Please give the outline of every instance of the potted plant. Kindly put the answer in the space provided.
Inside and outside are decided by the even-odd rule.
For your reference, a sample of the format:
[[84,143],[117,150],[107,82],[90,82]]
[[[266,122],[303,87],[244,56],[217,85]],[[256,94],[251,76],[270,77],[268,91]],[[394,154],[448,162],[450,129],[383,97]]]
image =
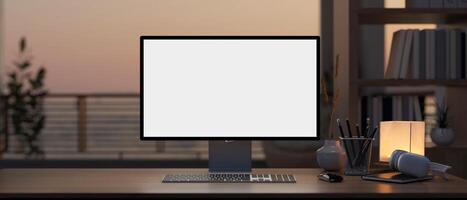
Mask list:
[[[330,107],[330,114],[323,119],[328,122],[327,131],[328,135],[324,142],[324,145],[316,151],[316,157],[318,165],[322,168],[328,171],[334,171],[339,170],[343,168],[345,164],[345,152],[342,147],[341,142],[337,140],[334,132],[334,117],[339,99],[340,92],[338,87],[332,96],[332,100],[330,93],[328,89],[328,82],[332,82],[330,80],[326,80],[326,76],[322,76],[325,77],[321,79],[321,85],[322,93],[321,95],[323,107]],[[335,71],[333,76],[334,80],[338,80],[339,64],[339,54],[336,57],[336,61]]]
[[13,71],[8,74],[7,92],[9,117],[11,120],[13,133],[24,147],[22,150],[25,154],[26,158],[43,157],[44,153],[40,148],[38,142],[39,136],[45,124],[44,103],[44,96],[48,93],[44,88],[44,82],[46,71],[44,67],[39,67],[36,71],[32,67],[32,57],[27,49],[25,37],[20,39],[19,46],[19,50],[18,59],[13,62],[15,67]]
[[441,102],[437,104],[437,123],[438,127],[437,128],[433,128],[431,132],[431,138],[433,142],[437,145],[442,146],[447,146],[451,145],[454,141],[455,136],[454,132],[450,127],[449,129],[448,118],[448,106],[443,102]]

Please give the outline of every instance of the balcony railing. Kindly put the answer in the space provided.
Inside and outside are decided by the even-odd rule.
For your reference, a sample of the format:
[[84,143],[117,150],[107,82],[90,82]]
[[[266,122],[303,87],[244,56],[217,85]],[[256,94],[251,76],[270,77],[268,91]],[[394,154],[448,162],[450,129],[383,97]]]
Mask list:
[[[140,141],[139,136],[139,116],[139,94],[51,94],[45,97],[45,103],[46,125],[39,138],[39,144],[45,152],[45,159],[115,159],[124,160],[133,159],[186,160],[190,159],[199,160],[207,159],[208,153],[207,141]],[[8,112],[2,112],[5,125],[1,140],[3,148],[2,159],[24,159],[24,145],[18,136],[12,134],[11,121],[8,117]],[[253,158],[258,160],[264,158],[260,142],[253,142]]]

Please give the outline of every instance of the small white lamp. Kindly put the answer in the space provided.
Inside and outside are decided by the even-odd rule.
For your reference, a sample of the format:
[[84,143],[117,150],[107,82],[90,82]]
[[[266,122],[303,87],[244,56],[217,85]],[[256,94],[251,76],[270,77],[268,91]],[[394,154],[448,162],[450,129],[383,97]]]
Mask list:
[[403,150],[424,156],[425,150],[425,122],[421,121],[386,121],[384,122],[380,122],[380,152],[379,158],[381,162],[388,162],[391,155],[394,150]]

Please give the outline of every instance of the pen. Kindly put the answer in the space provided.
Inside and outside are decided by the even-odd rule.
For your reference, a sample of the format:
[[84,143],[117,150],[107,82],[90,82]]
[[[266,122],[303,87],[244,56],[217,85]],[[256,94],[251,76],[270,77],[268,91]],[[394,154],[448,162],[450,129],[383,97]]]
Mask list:
[[351,168],[353,168],[353,166],[350,156],[348,148],[347,143],[345,140],[346,136],[345,135],[342,127],[340,123],[340,119],[337,119],[337,125],[340,131],[341,136],[343,140],[342,139],[344,147],[344,148],[346,152],[348,163]]
[[378,126],[376,126],[370,137],[370,138],[374,139],[375,136],[378,129]]
[[358,124],[355,125],[356,129],[357,135],[359,138],[363,136],[362,135]]
[[[350,139],[349,142],[350,140],[350,145],[352,156],[353,157],[357,156],[356,155],[356,151],[354,150],[356,150],[354,142],[354,140]],[[353,138],[353,135],[351,129],[350,123],[348,119],[346,119],[346,124],[348,132],[349,138]]]
[[357,161],[358,163],[366,153],[367,152],[370,145],[375,136],[378,129],[378,127],[375,127],[375,128],[372,133],[370,137],[366,138],[369,140],[365,141],[364,146],[361,151],[360,151],[358,155],[353,161],[354,165]]
[[351,129],[350,123],[348,119],[346,119],[346,123],[348,131],[349,137],[352,138],[353,137]]
[[340,119],[337,119],[337,124],[340,131],[341,135],[342,138],[346,138],[345,134],[344,133],[343,129],[340,123]]
[[[355,124],[357,134],[358,138],[363,138],[359,127],[359,124]],[[359,144],[358,148],[359,150],[357,150],[358,153],[360,149],[362,148],[363,148],[364,141],[363,141],[359,139],[358,142],[358,146]]]

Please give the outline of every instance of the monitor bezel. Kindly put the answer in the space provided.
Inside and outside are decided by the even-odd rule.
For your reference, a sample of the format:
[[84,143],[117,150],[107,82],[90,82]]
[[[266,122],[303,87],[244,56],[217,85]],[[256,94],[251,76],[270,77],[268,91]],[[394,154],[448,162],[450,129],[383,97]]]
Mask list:
[[148,141],[161,140],[320,140],[320,136],[319,132],[320,128],[320,98],[320,78],[318,77],[316,81],[317,89],[317,112],[316,114],[317,128],[315,137],[145,137],[144,134],[144,93],[143,95],[144,87],[144,75],[143,77],[144,69],[144,40],[160,40],[169,39],[173,40],[178,39],[182,40],[187,39],[194,40],[198,39],[223,40],[246,40],[250,39],[259,40],[263,39],[266,40],[274,40],[278,39],[285,40],[316,40],[317,44],[316,59],[317,57],[317,72],[318,76],[321,76],[320,71],[320,36],[140,36],[140,140]]

